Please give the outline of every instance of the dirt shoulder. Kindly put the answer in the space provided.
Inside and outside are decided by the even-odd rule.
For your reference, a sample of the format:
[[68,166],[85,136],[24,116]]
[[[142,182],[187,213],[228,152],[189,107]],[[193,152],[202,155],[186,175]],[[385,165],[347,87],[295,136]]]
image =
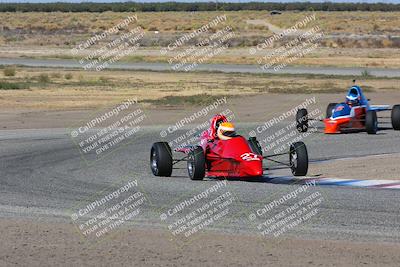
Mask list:
[[312,265],[335,266],[396,266],[400,259],[400,245],[389,243],[360,243],[344,241],[328,241],[283,239],[272,239],[264,240],[256,236],[241,234],[226,234],[207,232],[200,234],[197,240],[181,247],[177,247],[175,242],[171,241],[171,236],[166,230],[143,229],[136,227],[128,227],[116,230],[116,234],[111,237],[106,237],[99,242],[89,245],[77,232],[72,223],[48,222],[24,219],[0,219],[0,233],[5,241],[0,250],[0,260],[2,265],[45,266],[75,266],[79,265],[96,266],[225,266],[299,266]]
[[[117,96],[107,101],[107,96],[101,96],[105,101],[102,105],[96,102],[96,105],[86,108],[71,108],[69,105],[65,106],[62,105],[65,99],[69,99],[69,95],[58,95],[54,97],[49,93],[48,95],[44,94],[34,99],[28,96],[21,97],[18,93],[7,92],[8,97],[4,95],[3,102],[18,101],[22,102],[27,101],[55,104],[61,108],[57,110],[41,108],[28,108],[24,105],[18,105],[16,102],[13,107],[6,108],[2,106],[0,114],[0,130],[25,129],[58,128],[67,128],[78,125],[83,121],[87,121],[105,110],[108,111],[117,103],[137,96],[137,93],[122,95],[116,94]],[[254,95],[226,95],[227,103],[223,106],[223,110],[227,108],[231,109],[235,115],[235,121],[238,123],[261,123],[280,115],[288,111],[307,100],[315,97],[315,102],[309,110],[317,108],[324,114],[327,104],[333,102],[343,101],[345,92],[344,89],[343,93],[321,94],[287,94],[261,93]],[[213,100],[205,105],[160,105],[156,103],[149,105],[144,105],[143,109],[149,119],[144,124],[154,125],[175,123],[179,120],[202,109],[213,102]],[[400,93],[396,91],[392,90],[383,93],[379,92],[370,92],[366,95],[372,99],[372,104],[387,104],[394,105],[400,98]],[[75,98],[84,100],[91,97],[91,93],[86,95],[79,95]],[[220,98],[221,94],[215,95],[215,99]],[[57,100],[61,101],[62,103],[58,105]],[[214,115],[211,112],[209,116]],[[120,100],[117,101],[118,96]]]
[[[400,56],[395,48],[342,48],[319,48],[289,64],[292,66],[322,66],[376,68],[400,68]],[[11,58],[60,59],[76,59],[77,62],[84,56],[97,51],[92,49],[85,51],[81,57],[75,57],[71,56],[71,48],[63,48],[52,46],[45,47],[41,46],[10,46],[0,45],[0,58]],[[250,46],[244,48],[230,48],[223,51],[219,54],[209,59],[206,63],[241,64],[256,64],[260,57],[265,56],[274,52],[272,49],[266,49],[255,55],[249,53]],[[128,56],[121,59],[122,62],[167,62],[172,58],[184,53],[187,48],[181,48],[171,52],[166,56],[160,55],[160,48],[155,47],[137,49]]]
[[315,173],[323,173],[327,177],[346,179],[353,179],[356,177],[363,180],[400,180],[398,164],[400,158],[400,154],[383,154],[381,155],[365,156],[357,158],[345,159],[340,159],[311,164],[310,167],[310,172]]

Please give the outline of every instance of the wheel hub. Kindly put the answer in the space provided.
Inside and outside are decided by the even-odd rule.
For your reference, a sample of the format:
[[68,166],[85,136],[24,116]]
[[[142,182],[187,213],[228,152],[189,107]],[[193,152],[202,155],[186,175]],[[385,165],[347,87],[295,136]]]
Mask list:
[[155,151],[152,152],[151,161],[151,166],[154,172],[157,173],[158,169],[157,162],[157,155]]
[[292,170],[296,170],[297,168],[297,153],[294,151],[292,151],[291,154],[291,166]]
[[194,167],[193,165],[194,161],[193,155],[190,155],[188,159],[188,166],[187,164],[188,171],[190,176],[192,176]]

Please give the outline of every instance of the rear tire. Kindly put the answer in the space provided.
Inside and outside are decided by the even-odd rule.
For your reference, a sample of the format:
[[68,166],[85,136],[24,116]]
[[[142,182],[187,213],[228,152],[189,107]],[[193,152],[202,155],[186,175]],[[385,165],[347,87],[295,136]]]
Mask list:
[[304,143],[302,142],[297,142],[293,144],[291,144],[289,154],[289,158],[292,174],[295,176],[304,176],[307,174],[308,170],[308,154],[307,149]]
[[391,115],[391,119],[392,125],[394,130],[400,130],[400,105],[394,105],[392,109]]
[[338,103],[331,103],[327,106],[326,113],[326,118],[330,118],[332,116],[333,110],[337,104]]
[[155,176],[159,176],[170,177],[172,173],[173,162],[171,149],[168,143],[166,142],[158,142],[154,143],[151,149],[150,158],[150,165],[152,172]]
[[377,115],[375,110],[371,110],[367,111],[365,120],[366,132],[369,134],[376,134],[378,130],[378,126]]
[[189,176],[191,180],[203,180],[203,179],[205,175],[206,164],[204,151],[203,151],[202,147],[198,146],[197,146],[191,150],[188,155],[187,167]]
[[307,132],[308,128],[308,114],[307,109],[306,109],[302,108],[304,109],[299,109],[296,114],[296,127],[299,132]]
[[262,149],[257,139],[255,138],[257,137],[251,137],[248,139],[248,143],[251,149],[254,154],[257,154],[262,156],[263,154]]

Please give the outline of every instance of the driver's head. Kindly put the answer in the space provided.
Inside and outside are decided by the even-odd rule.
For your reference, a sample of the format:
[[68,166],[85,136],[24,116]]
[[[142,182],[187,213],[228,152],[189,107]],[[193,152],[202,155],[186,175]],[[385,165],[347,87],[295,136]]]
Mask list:
[[217,137],[221,140],[228,140],[235,136],[236,134],[234,124],[229,122],[222,122],[219,126],[217,130]]
[[346,103],[349,105],[358,105],[359,103],[359,98],[360,100],[359,94],[357,89],[353,88],[351,88],[347,96],[346,97]]

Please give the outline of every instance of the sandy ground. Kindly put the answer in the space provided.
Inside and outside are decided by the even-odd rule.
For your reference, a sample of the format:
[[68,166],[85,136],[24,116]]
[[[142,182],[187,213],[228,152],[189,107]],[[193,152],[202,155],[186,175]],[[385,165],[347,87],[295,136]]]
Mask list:
[[[348,67],[368,67],[391,68],[400,68],[399,55],[396,48],[318,48],[303,57],[298,59],[292,63],[292,65],[307,66],[325,66]],[[64,59],[72,57],[71,49],[67,48],[53,47],[2,45],[0,47],[0,58],[17,58],[23,57],[34,58],[57,58]],[[273,52],[273,50],[269,49],[261,50],[255,56],[249,53],[250,46],[245,48],[229,48],[207,61],[208,63],[255,64],[259,58]],[[130,54],[130,58],[126,58],[121,61],[167,62],[171,58],[176,56],[185,51],[184,49],[169,52],[169,57],[161,55],[159,48],[142,48]],[[96,50],[89,50],[82,52],[82,57]]]
[[118,228],[113,235],[90,243],[82,237],[71,223],[18,219],[0,219],[0,233],[4,242],[0,251],[0,264],[4,266],[20,265],[25,266],[56,266],[61,265],[76,266],[80,265],[91,266],[258,266],[307,266],[396,266],[400,259],[400,245],[389,243],[334,241],[285,239],[267,239],[257,236],[238,234],[225,234],[210,232],[200,233],[196,240],[178,247],[176,241],[171,239],[171,234],[164,230],[150,230],[133,227]]
[[[332,102],[339,102],[344,101],[345,89],[342,94],[284,94],[264,93],[255,95],[227,97],[227,102],[226,106],[231,109],[236,115],[236,123],[251,122],[264,122],[272,118],[290,110],[308,99],[315,98],[316,103],[311,105],[308,109],[313,109],[317,108],[324,114],[328,104]],[[52,128],[66,128],[83,120],[87,119],[88,114],[95,113],[112,106],[112,103],[108,106],[103,106],[96,109],[62,109],[58,110],[32,109],[26,109],[20,105],[16,105],[10,108],[0,108],[0,127],[3,129],[29,129]],[[147,106],[143,107],[151,119],[151,124],[167,124],[175,122],[188,114],[201,110],[204,106]],[[366,93],[367,97],[371,99],[371,104],[390,104],[388,105],[400,104],[400,92],[392,90],[391,91]],[[51,96],[44,95],[40,97],[40,101],[45,103],[55,101]],[[61,95],[57,99],[70,97]],[[84,98],[90,97],[90,93],[89,95],[80,96]],[[390,113],[384,115],[390,117]]]

